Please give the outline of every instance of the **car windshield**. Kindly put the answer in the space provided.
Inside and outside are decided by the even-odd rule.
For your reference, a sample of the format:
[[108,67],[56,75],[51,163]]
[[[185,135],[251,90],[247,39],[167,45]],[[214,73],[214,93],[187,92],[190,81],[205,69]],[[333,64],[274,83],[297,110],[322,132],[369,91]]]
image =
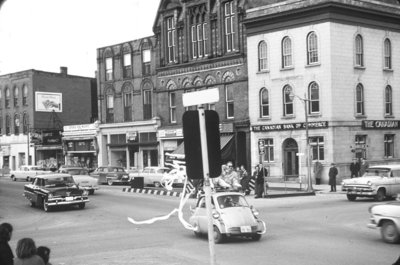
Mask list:
[[113,168],[112,171],[115,172],[125,172],[123,168]]
[[64,176],[66,177],[61,177],[45,179],[45,181],[44,183],[46,187],[53,187],[70,186],[75,185],[75,183],[72,177],[68,176]]
[[217,200],[220,207],[220,208],[237,207],[248,207],[248,204],[244,197],[240,195],[228,195],[224,196],[219,196]]
[[376,176],[385,177],[389,177],[389,174],[390,170],[385,168],[369,168],[368,170],[367,168],[365,175],[364,173],[363,177]]
[[84,169],[71,169],[66,171],[68,172],[68,173],[72,175],[88,175],[88,171]]

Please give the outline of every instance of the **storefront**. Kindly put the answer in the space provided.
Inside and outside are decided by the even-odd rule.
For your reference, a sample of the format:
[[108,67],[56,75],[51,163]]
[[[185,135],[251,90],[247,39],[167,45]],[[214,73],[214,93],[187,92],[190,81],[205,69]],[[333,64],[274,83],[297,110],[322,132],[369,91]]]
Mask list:
[[35,139],[30,140],[35,144],[35,151],[36,165],[40,165],[44,168],[55,169],[64,164],[64,159],[62,143],[61,139],[62,135],[62,130],[36,130],[35,135]]

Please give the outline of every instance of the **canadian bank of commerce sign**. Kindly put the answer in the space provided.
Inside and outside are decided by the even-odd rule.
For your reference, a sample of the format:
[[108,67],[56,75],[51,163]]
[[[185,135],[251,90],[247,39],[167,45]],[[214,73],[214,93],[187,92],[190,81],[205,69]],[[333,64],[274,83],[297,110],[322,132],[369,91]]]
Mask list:
[[[278,124],[262,125],[252,126],[252,131],[255,132],[279,131],[288,130],[297,130],[306,129],[306,123],[302,122],[303,123],[294,123]],[[308,122],[308,129],[317,129],[328,128],[328,121],[320,121],[316,122]]]

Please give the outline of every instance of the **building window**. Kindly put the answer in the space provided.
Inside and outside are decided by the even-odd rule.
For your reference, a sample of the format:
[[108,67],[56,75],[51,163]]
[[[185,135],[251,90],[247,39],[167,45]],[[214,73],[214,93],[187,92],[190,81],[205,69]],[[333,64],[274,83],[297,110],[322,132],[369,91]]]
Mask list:
[[2,105],[3,102],[2,99],[3,101],[3,92],[0,88],[0,109],[4,108],[3,107],[3,103]]
[[106,97],[107,102],[106,103],[106,121],[107,123],[111,123],[114,122],[114,95],[112,94],[108,94]]
[[10,115],[7,114],[6,119],[6,135],[11,135],[11,119]]
[[233,1],[229,1],[224,4],[224,12],[225,32],[225,38],[226,52],[230,52],[235,50],[235,16],[234,3]]
[[391,42],[387,37],[384,42],[384,68],[387,69],[392,69],[392,55],[391,46]]
[[[192,58],[200,58],[207,55],[207,51],[206,44],[208,38],[207,35],[208,34],[207,29],[207,24],[205,21],[205,14],[199,14],[195,13],[191,18],[191,38],[192,54]],[[200,8],[198,7],[195,9],[197,10]]]
[[170,118],[170,122],[172,123],[176,123],[177,119],[176,118],[176,93],[172,91],[170,92],[169,93],[169,102]]
[[320,106],[319,91],[319,87],[317,83],[316,82],[312,82],[311,84],[310,82],[308,94],[309,96],[308,100],[309,104],[308,109],[309,114],[318,113],[320,112]]
[[385,89],[385,115],[390,116],[393,114],[392,107],[392,90],[391,86],[387,85]]
[[390,134],[385,134],[384,137],[384,157],[387,158],[393,158],[394,156],[394,135]]
[[292,67],[292,45],[291,40],[289,37],[285,37],[282,41],[282,68],[285,68]]
[[19,92],[18,87],[14,87],[13,93],[14,99],[13,98],[14,103],[14,107],[17,107],[18,105],[18,100]]
[[318,137],[309,137],[309,142],[311,151],[312,159],[313,161],[318,160],[324,160],[324,138],[320,136]]
[[146,121],[147,120],[152,118],[152,96],[150,84],[146,84],[143,88],[143,117]]
[[6,88],[5,93],[5,108],[10,108],[10,97],[11,97],[10,93],[10,89],[8,88]]
[[29,127],[29,118],[27,113],[25,112],[23,115],[23,134],[27,135],[29,132],[28,133]]
[[105,59],[106,69],[106,81],[114,80],[113,79],[113,59],[110,57]]
[[283,87],[283,112],[284,116],[288,116],[293,115],[293,99],[290,98],[290,93],[291,95],[292,90],[291,86],[287,85]]
[[27,106],[28,104],[27,100],[28,94],[28,88],[25,84],[23,87],[23,100],[22,102],[23,106]]
[[356,115],[363,115],[365,114],[364,109],[364,90],[362,85],[360,84],[358,84],[356,88]]
[[169,17],[168,19],[167,17],[167,47],[168,45],[167,54],[168,62],[174,62],[175,60],[175,41],[176,35],[175,22],[173,17]]
[[3,130],[3,117],[0,112],[0,135],[3,135],[4,131]]
[[142,47],[142,71],[143,75],[150,75],[151,73],[151,48],[149,43],[147,42],[145,42]]
[[20,123],[19,114],[15,114],[14,117],[14,133],[15,135],[19,135],[19,131]]
[[123,95],[124,103],[124,121],[127,122],[132,121],[132,108],[133,102],[132,91],[125,91]]
[[130,50],[127,50],[126,53],[123,54],[123,77],[126,78],[131,78],[132,76],[132,66],[131,55]]
[[234,90],[232,85],[231,84],[227,84],[225,87],[225,92],[226,108],[227,118],[234,118]]
[[258,59],[259,63],[258,68],[259,71],[266,71],[268,68],[267,51],[267,45],[265,41],[261,41],[258,46]]
[[355,138],[355,148],[356,156],[357,158],[361,158],[366,159],[366,148],[367,136],[365,135],[356,135]]
[[260,118],[269,117],[269,93],[267,89],[266,88],[262,88],[260,92]]
[[259,139],[263,141],[264,141],[264,154],[262,158],[262,161],[269,162],[273,162],[274,160],[274,142],[272,138],[268,138],[264,139]]
[[318,41],[317,36],[315,32],[310,32],[307,37],[307,63],[308,65],[316,63],[318,63]]
[[355,39],[355,65],[359,67],[363,67],[364,65],[364,59],[363,44],[363,40],[361,36],[362,35],[357,35]]

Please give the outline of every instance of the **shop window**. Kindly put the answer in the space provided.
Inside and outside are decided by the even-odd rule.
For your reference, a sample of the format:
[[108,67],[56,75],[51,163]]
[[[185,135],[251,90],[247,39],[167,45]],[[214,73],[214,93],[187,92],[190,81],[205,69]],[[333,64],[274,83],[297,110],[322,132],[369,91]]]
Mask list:
[[272,138],[268,138],[264,139],[259,139],[263,141],[264,141],[264,153],[262,156],[262,161],[267,162],[273,162],[274,160],[274,142]]
[[385,134],[384,137],[384,157],[387,158],[393,158],[394,156],[394,135],[392,134]]
[[356,156],[357,158],[361,158],[366,159],[366,148],[367,136],[365,135],[356,135],[355,138],[355,149]]
[[324,138],[320,136],[318,137],[309,137],[309,142],[311,151],[312,159],[313,161],[320,160],[324,160]]

